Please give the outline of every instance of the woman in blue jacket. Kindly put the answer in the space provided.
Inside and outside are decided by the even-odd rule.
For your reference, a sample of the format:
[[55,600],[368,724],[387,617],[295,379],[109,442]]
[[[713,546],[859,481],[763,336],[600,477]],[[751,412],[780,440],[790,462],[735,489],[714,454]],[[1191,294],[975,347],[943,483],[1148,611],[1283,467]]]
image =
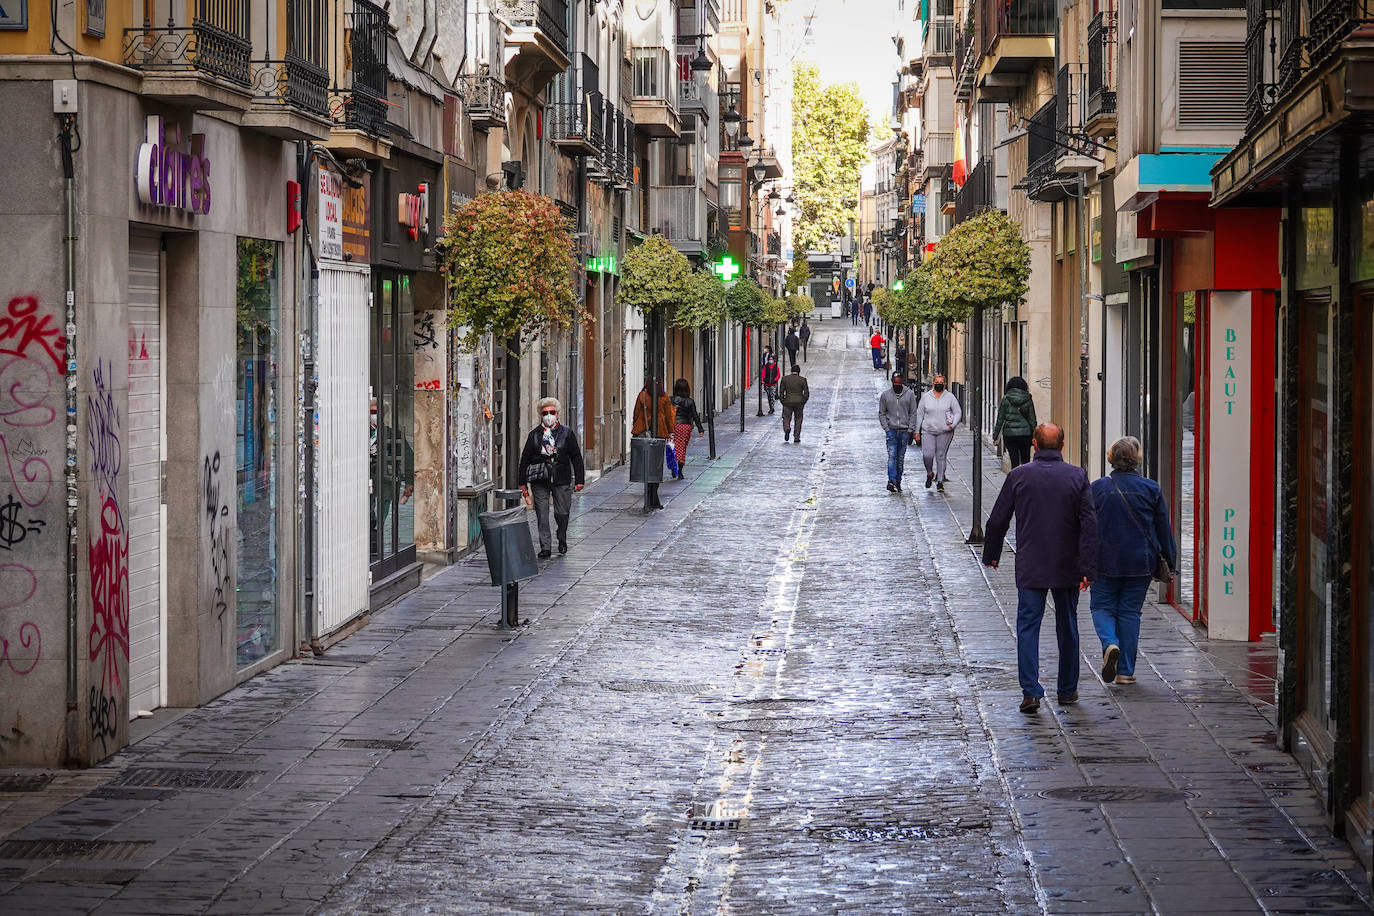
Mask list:
[[1173,571],[1177,569],[1177,551],[1160,485],[1138,473],[1142,445],[1135,437],[1124,437],[1113,443],[1106,453],[1113,473],[1092,483],[1091,492],[1097,515],[1098,543],[1098,577],[1091,586],[1090,604],[1094,627],[1103,647],[1102,680],[1106,683],[1129,684],[1135,682],[1135,667],[1143,603],[1161,555]]

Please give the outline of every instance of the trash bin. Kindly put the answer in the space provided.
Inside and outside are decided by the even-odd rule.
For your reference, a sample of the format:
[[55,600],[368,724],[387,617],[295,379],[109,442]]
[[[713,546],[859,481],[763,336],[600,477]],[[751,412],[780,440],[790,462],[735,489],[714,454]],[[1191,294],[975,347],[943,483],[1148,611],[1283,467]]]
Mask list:
[[663,481],[664,464],[667,443],[665,439],[640,437],[633,437],[631,441],[631,448],[629,480],[633,483],[658,483]]
[[535,551],[524,507],[480,513],[479,517],[492,585],[497,586],[533,577],[538,574]]

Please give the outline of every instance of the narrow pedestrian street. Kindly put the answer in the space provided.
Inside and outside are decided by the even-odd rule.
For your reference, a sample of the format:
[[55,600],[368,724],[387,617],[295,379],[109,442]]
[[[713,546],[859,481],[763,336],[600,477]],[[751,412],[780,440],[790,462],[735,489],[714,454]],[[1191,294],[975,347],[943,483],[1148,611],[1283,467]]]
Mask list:
[[[919,452],[908,453],[906,493],[887,493],[875,399],[888,381],[872,370],[862,326],[818,323],[804,368],[812,389],[801,445],[784,444],[777,416],[758,418],[751,388],[743,434],[735,410],[717,418],[720,459],[707,462],[705,439],[693,440],[686,481],[662,486],[666,510],[646,517],[622,467],[575,498],[570,551],[521,588],[522,630],[498,630],[498,598],[480,554],[437,574],[320,658],[280,665],[207,705],[175,717],[103,764],[80,772],[33,771],[32,791],[0,794],[0,913],[207,913],[1370,913],[1362,872],[1344,842],[1332,838],[1304,775],[1273,743],[1274,644],[1211,643],[1171,609],[1146,606],[1138,684],[1107,688],[1096,679],[1097,648],[1084,598],[1081,703],[1022,715],[1015,667],[1013,562],[986,571],[964,541],[971,512],[968,430],[956,439],[946,494],[923,488]],[[1002,475],[989,454],[983,506],[990,507]],[[1053,625],[1043,631],[1042,676],[1054,671]]]

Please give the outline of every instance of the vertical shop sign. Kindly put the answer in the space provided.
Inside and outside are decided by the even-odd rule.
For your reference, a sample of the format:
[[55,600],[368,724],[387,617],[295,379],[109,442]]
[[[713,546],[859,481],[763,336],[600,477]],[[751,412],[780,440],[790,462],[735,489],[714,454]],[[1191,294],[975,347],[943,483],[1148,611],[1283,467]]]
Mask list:
[[1208,318],[1210,358],[1210,372],[1206,382],[1209,407],[1208,435],[1208,490],[1205,496],[1208,527],[1206,550],[1208,627],[1211,638],[1245,640],[1249,638],[1250,484],[1252,293],[1246,292],[1216,292],[1211,295]]
[[347,186],[343,188],[341,225],[343,258],[356,263],[367,264],[371,262],[370,209],[371,175],[367,173],[361,177],[361,187]]
[[343,183],[341,177],[322,166],[318,166],[318,207],[319,257],[335,260],[343,260],[344,253],[342,229],[343,197]]

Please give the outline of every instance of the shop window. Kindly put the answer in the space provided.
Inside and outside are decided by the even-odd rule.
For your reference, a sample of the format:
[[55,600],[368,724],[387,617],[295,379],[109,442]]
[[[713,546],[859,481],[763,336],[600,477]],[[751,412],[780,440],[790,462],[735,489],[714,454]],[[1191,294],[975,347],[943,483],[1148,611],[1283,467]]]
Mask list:
[[371,422],[369,450],[372,497],[370,513],[371,529],[370,544],[374,584],[414,561],[414,350],[413,329],[414,305],[411,274],[382,270],[374,274],[376,279],[371,332]]
[[237,243],[236,463],[238,507],[236,641],[236,665],[249,666],[280,648],[278,495],[277,408],[280,325],[280,248],[276,241],[240,238]]

